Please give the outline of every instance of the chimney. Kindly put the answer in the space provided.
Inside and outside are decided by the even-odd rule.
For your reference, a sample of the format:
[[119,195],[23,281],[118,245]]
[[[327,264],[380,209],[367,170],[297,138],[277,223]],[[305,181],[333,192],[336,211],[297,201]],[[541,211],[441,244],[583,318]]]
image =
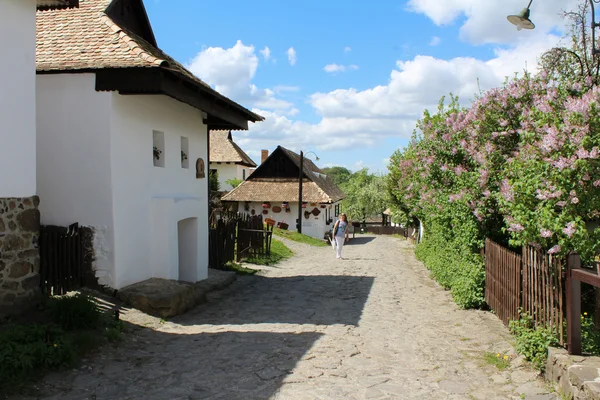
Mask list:
[[269,151],[267,150],[262,150],[261,153],[261,164],[265,162],[269,155]]

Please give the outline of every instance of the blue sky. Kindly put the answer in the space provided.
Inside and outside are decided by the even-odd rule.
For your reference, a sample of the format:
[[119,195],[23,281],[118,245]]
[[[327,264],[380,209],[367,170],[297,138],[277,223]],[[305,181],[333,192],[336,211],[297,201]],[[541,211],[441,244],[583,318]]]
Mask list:
[[367,6],[340,0],[291,2],[271,0],[250,1],[204,0],[146,0],[145,4],[160,47],[222,93],[266,117],[266,121],[252,126],[248,132],[234,132],[234,139],[258,162],[261,148],[273,150],[278,144],[293,150],[315,151],[320,158],[319,166],[342,165],[354,170],[366,165],[372,172],[386,172],[386,160],[395,150],[406,144],[423,109],[434,108],[441,96],[454,92],[467,104],[479,86],[485,89],[500,85],[505,76],[526,69],[535,72],[537,55],[558,43],[562,21],[558,15],[562,8],[573,8],[576,0],[537,0],[532,7],[532,18],[537,26],[537,30],[517,32],[504,18],[509,11],[516,13],[527,4],[521,0],[408,0],[398,1],[380,0]]

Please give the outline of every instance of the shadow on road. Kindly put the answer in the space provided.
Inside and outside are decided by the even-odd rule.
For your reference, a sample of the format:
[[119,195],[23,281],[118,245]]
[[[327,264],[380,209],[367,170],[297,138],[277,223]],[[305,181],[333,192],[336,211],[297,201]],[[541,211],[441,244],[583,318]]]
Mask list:
[[250,332],[233,332],[190,334],[167,333],[132,327],[133,333],[128,334],[129,338],[116,349],[111,349],[95,360],[93,368],[77,370],[70,373],[55,373],[46,377],[41,389],[42,398],[66,400],[104,400],[127,399],[131,400],[186,399],[225,399],[238,400],[271,398],[281,386],[284,378],[292,372],[297,364],[323,334],[314,332],[294,333]]
[[365,237],[363,236],[360,237],[356,237],[350,240],[346,245],[364,245],[374,240],[376,238],[372,236]]
[[185,325],[209,324],[214,325],[237,325],[266,323],[331,325],[335,324],[358,325],[364,307],[375,278],[366,276],[350,276],[310,275],[312,276],[272,277],[253,276],[240,279],[227,290],[215,293],[216,301],[200,306],[188,313],[172,319],[174,323]]

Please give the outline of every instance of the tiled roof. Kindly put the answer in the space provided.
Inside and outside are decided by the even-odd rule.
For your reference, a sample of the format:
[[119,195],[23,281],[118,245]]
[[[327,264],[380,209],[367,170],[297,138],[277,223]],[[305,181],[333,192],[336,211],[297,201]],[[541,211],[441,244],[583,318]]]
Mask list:
[[210,132],[210,162],[230,162],[242,164],[252,167],[256,167],[255,162],[232,140],[230,131],[222,130],[214,130]]
[[[279,201],[298,202],[298,195],[299,183],[298,179],[288,178],[252,178],[251,174],[250,177],[236,188],[222,198],[223,201]],[[302,201],[306,202],[323,203],[332,203],[344,199],[347,195],[340,189],[326,176],[322,172],[310,159],[304,158],[303,166],[303,170],[310,183],[306,178],[303,182],[303,192]],[[279,148],[299,167],[300,156],[293,152],[280,146]]]
[[[221,201],[232,201],[277,202],[281,201],[294,202],[298,202],[298,190],[299,192],[298,180],[282,179],[264,180],[266,179],[259,179],[257,180],[246,180],[235,189],[230,192],[223,197]],[[303,202],[327,203],[338,201],[332,199],[314,182],[303,181]]]
[[60,72],[129,68],[158,68],[170,71],[191,81],[196,85],[203,86],[207,91],[240,109],[254,121],[260,121],[264,118],[248,110],[217,92],[190,72],[184,66],[143,38],[112,20],[107,14],[107,9],[115,0],[79,0],[79,7],[62,10],[37,11],[37,42],[36,60],[38,72]]

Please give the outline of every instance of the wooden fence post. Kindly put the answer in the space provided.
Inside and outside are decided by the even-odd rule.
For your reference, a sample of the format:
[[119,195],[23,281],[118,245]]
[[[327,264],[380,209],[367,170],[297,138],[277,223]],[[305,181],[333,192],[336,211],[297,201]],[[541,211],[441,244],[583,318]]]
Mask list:
[[577,355],[581,355],[582,350],[581,341],[581,281],[572,278],[571,271],[576,269],[580,269],[581,260],[579,255],[573,253],[568,256],[567,263],[567,283],[566,287],[567,307],[567,344],[569,354]]

